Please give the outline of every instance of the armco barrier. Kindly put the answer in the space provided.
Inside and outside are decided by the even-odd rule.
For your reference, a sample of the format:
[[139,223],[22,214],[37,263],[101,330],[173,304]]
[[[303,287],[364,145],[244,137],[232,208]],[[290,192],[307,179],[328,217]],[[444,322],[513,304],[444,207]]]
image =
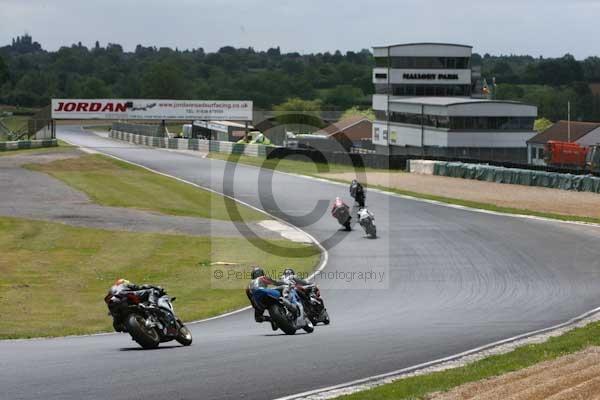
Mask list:
[[115,130],[110,130],[109,137],[117,139],[127,141],[132,143],[154,147],[171,149],[200,151],[205,152],[219,152],[257,157],[266,157],[267,153],[266,146],[254,144],[238,144],[230,142],[211,141],[200,139],[186,139],[157,137],[141,135]]
[[59,145],[56,139],[43,139],[41,140],[28,140],[14,141],[0,142],[0,151],[7,151],[23,149],[27,149],[47,147],[54,147]]
[[528,186],[533,186],[566,190],[600,193],[600,178],[590,175],[577,175],[552,172],[530,170],[514,168],[509,168],[480,164],[471,164],[456,162],[435,161],[433,167],[433,174],[436,175],[453,177],[499,183],[516,184]]

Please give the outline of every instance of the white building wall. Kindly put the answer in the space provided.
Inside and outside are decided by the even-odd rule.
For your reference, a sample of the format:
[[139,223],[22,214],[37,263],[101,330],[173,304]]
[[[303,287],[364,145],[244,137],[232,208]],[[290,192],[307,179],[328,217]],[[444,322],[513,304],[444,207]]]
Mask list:
[[576,143],[580,144],[582,146],[586,147],[600,143],[600,128],[598,128],[594,130],[583,136],[583,137],[576,141]]
[[448,134],[448,147],[501,147],[524,148],[527,146],[526,142],[534,136],[535,136],[536,132],[487,131],[450,131]]
[[388,145],[388,138],[387,123],[375,121],[372,126],[372,140],[373,144],[384,145]]
[[413,127],[401,126],[390,124],[389,131],[389,144],[393,145],[404,146],[421,146],[421,128]]
[[372,108],[375,110],[380,110],[387,111],[388,103],[388,95],[374,94],[372,97]]

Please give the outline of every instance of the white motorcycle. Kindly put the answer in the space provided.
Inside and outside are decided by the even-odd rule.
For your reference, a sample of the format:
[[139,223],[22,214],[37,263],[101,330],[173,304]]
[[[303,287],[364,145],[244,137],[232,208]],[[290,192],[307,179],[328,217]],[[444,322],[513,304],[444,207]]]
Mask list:
[[358,221],[361,226],[365,230],[366,234],[372,238],[376,238],[377,236],[375,221],[374,214],[365,207],[358,210]]

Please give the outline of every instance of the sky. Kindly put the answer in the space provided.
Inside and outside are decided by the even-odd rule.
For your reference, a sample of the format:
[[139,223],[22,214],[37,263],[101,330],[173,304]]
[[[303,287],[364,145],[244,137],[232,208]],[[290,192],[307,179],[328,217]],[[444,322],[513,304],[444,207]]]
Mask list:
[[535,56],[555,57],[570,53],[580,59],[592,55],[600,55],[600,42],[597,35],[600,18],[600,0],[376,0],[364,1],[342,0],[133,0],[0,0],[0,46],[10,43],[13,37],[28,33],[48,51],[80,42],[91,48],[97,39],[103,47],[108,43],[119,43],[127,50],[132,50],[138,45],[189,49],[201,47],[212,52],[223,46],[250,47],[260,51],[279,46],[283,52],[357,51],[377,45],[417,42],[439,42],[469,44],[480,54],[527,54]]

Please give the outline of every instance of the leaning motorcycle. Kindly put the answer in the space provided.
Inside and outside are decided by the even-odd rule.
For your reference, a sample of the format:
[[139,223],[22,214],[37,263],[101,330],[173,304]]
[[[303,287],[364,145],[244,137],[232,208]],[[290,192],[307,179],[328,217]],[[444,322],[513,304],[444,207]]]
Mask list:
[[281,329],[286,335],[294,335],[298,329],[302,329],[309,333],[314,332],[314,327],[311,321],[303,316],[300,308],[292,302],[292,287],[288,285],[275,288],[263,288],[257,289],[253,295],[254,301],[258,303],[261,307],[267,310],[275,327]]
[[376,228],[374,214],[365,207],[358,211],[358,221],[361,226],[365,230],[366,234],[375,239],[377,235]]
[[175,296],[171,299],[164,290],[160,290],[159,297],[156,305],[142,300],[139,295],[132,292],[114,293],[110,290],[105,299],[109,311],[109,315],[113,317],[113,326],[116,332],[126,332],[130,334],[133,340],[145,349],[152,349],[158,347],[160,343],[168,342],[174,340],[185,346],[192,345],[192,338],[191,331],[175,315],[171,302],[176,300]]
[[338,223],[344,227],[347,231],[351,231],[351,219],[350,210],[349,206],[344,203],[340,200],[336,200],[333,207],[331,212],[333,217],[337,219]]
[[297,293],[303,305],[306,316],[310,319],[313,324],[316,325],[321,322],[327,326],[330,322],[329,315],[324,305],[324,302],[320,295],[320,290],[315,284],[304,286],[296,286]]

